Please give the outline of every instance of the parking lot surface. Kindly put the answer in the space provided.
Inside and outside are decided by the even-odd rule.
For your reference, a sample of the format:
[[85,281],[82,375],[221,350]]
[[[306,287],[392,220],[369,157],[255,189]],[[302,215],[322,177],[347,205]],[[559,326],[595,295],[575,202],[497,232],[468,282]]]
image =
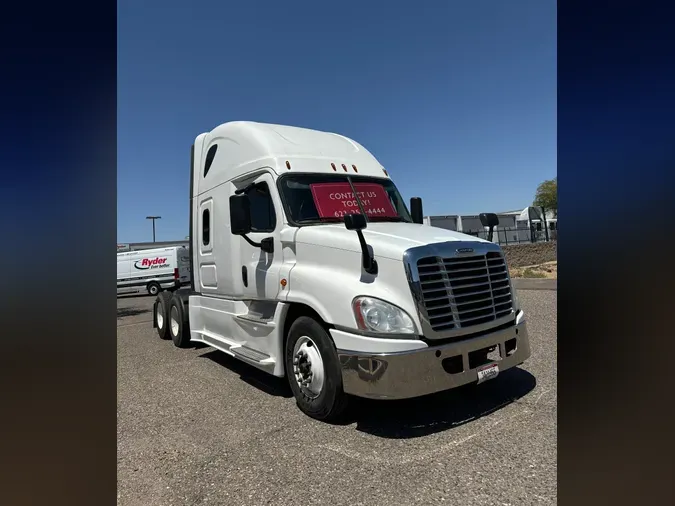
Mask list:
[[118,298],[118,505],[181,505],[204,504],[254,505],[409,505],[418,504],[501,505],[556,504],[556,367],[557,353],[556,290],[519,290],[519,295],[528,319],[532,357],[520,367],[503,373],[485,384],[406,401],[373,401],[354,399],[347,424],[336,426],[314,421],[299,411],[287,384],[205,345],[181,351],[170,342],[160,340],[151,324],[152,297],[146,296]]

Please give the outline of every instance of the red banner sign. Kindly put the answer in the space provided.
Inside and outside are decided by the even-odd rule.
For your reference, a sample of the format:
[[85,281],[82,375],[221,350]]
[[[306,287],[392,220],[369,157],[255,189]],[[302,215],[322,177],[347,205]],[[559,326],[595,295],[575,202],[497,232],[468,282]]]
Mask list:
[[[316,208],[320,218],[339,218],[349,214],[360,214],[359,206],[349,183],[315,183],[310,186]],[[375,183],[355,183],[354,187],[360,199],[366,214],[370,217],[397,217],[398,213],[393,206],[384,187]]]

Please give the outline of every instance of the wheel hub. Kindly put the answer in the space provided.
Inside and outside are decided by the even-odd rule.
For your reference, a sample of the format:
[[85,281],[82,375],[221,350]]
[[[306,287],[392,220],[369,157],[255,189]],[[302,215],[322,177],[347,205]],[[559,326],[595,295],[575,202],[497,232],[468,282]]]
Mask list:
[[315,344],[309,337],[303,336],[296,343],[294,347],[293,362],[294,375],[297,383],[303,393],[311,398],[316,398],[321,392],[324,381],[324,372],[323,361],[319,352]]

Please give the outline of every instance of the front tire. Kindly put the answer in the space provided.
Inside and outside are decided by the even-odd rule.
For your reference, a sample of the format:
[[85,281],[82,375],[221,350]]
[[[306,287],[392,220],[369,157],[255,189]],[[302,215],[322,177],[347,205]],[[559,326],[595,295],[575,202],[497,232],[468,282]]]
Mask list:
[[309,317],[300,317],[291,326],[285,346],[285,367],[288,380],[300,410],[312,418],[326,422],[338,421],[346,410],[348,398],[343,389],[340,363],[333,343],[329,335],[320,323]]

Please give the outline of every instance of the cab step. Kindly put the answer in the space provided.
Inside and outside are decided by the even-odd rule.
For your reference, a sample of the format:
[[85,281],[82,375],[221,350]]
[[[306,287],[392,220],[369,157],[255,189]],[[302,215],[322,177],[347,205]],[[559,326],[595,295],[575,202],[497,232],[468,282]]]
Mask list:
[[247,303],[248,312],[236,315],[236,320],[244,323],[273,328],[275,327],[274,318],[276,310],[278,306],[278,302],[274,301],[258,301],[254,300]]
[[276,361],[268,355],[259,351],[243,346],[232,346],[229,351],[236,357],[252,364],[264,370],[273,371]]
[[272,316],[267,318],[254,314],[244,314],[242,315],[236,315],[235,319],[243,323],[265,326],[270,328],[274,328],[275,324]]

